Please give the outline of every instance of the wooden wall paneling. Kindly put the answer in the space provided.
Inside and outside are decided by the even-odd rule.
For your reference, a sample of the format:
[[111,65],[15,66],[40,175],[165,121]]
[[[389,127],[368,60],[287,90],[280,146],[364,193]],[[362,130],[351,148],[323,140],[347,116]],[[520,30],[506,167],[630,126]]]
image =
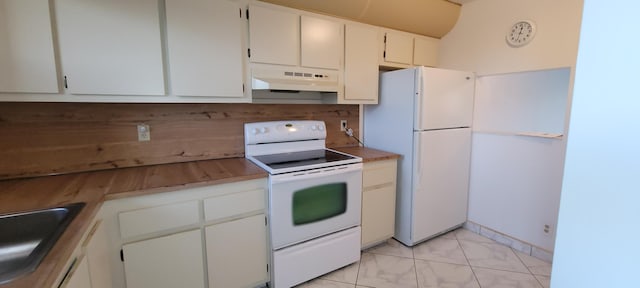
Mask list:
[[[345,135],[338,127],[341,119],[351,122],[356,136],[358,135],[359,105],[295,104],[288,105],[268,104],[115,104],[93,103],[1,103],[0,108],[0,179],[5,179],[74,172],[223,158],[244,157],[243,124],[249,122],[284,120],[324,120],[327,126],[327,147],[345,147],[358,145],[356,140]],[[151,141],[138,143],[136,125],[142,123],[150,125]]]

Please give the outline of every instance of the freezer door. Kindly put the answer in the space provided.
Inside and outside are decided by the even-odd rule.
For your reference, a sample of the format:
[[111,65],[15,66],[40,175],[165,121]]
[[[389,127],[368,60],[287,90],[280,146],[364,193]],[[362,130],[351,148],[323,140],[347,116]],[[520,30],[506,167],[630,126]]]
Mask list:
[[414,126],[414,130],[425,130],[460,127],[470,127],[472,122],[473,101],[475,86],[475,75],[471,72],[467,72],[434,68],[421,67],[416,75],[416,114]]
[[466,222],[467,216],[470,157],[471,132],[469,128],[416,132],[415,142],[414,176],[412,222],[412,242],[415,243]]

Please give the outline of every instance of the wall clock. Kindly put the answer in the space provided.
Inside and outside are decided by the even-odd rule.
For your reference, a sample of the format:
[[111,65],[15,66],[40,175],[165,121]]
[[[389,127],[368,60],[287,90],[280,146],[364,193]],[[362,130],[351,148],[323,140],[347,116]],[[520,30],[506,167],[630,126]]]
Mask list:
[[506,40],[509,45],[513,47],[520,47],[525,45],[529,43],[534,38],[536,31],[535,22],[528,20],[521,20],[514,23],[507,33],[506,36]]

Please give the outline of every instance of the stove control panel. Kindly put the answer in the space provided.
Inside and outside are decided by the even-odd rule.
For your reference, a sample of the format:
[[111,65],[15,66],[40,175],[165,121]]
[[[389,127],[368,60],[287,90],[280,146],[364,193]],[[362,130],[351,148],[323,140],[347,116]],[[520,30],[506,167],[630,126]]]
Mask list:
[[287,142],[311,140],[322,140],[326,139],[326,127],[324,121],[306,120],[296,120],[292,121],[277,121],[263,122],[245,123],[245,145],[276,143]]

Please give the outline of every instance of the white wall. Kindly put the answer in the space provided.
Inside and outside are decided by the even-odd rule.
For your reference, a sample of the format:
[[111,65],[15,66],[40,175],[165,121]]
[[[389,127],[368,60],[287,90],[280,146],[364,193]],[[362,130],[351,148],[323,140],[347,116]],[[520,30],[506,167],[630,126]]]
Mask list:
[[[458,24],[441,41],[439,63],[444,68],[474,71],[480,76],[477,81],[472,157],[469,209],[469,220],[552,252],[555,240],[555,228],[560,195],[566,140],[533,139],[523,136],[513,136],[519,132],[545,132],[566,134],[566,121],[571,104],[572,80],[576,59],[583,0],[476,0],[463,4]],[[525,19],[536,22],[537,33],[532,42],[520,48],[512,48],[505,42],[505,35],[513,23]],[[536,114],[543,115],[553,110],[554,125],[540,125],[544,131],[531,131],[527,128],[515,129],[513,123]],[[514,72],[546,70],[552,75],[556,71],[563,71],[561,84],[554,80],[538,81],[536,72],[514,73]],[[523,75],[525,86],[519,84],[522,92],[518,92],[518,85],[508,84],[509,79],[516,79]],[[522,113],[516,110],[532,103],[537,107]],[[548,101],[541,98],[547,94],[565,93]],[[539,91],[531,92],[531,83],[544,87]],[[542,231],[545,223],[551,225],[551,233],[547,234]],[[521,101],[516,106],[495,101]],[[497,97],[490,93],[506,93],[514,94]],[[497,115],[508,115],[505,119],[493,119]],[[491,82],[494,87],[483,85]],[[537,100],[534,95],[542,95]]]
[[[514,73],[480,77],[477,79],[474,111],[469,208],[468,219],[472,221],[549,251],[553,250],[562,179],[565,145],[565,140],[525,136],[518,135],[525,132],[564,134],[566,105],[569,87],[569,68],[530,72]],[[544,232],[545,225],[549,225],[550,233]]]
[[[441,39],[439,61],[440,67],[472,71],[482,75],[563,67],[573,67],[575,63],[582,4],[583,0],[476,0],[464,4],[458,21],[452,30]],[[512,48],[505,42],[505,35],[513,23],[523,19],[533,20],[536,24],[537,34],[531,43],[521,48]]]
[[638,287],[638,261],[640,257],[638,223],[640,219],[640,149],[640,101],[638,89],[638,68],[640,64],[637,39],[631,39],[638,34],[637,13],[640,9],[640,2],[628,0],[585,1],[584,13],[575,80],[574,96],[560,209],[556,248],[551,283],[553,287]]

